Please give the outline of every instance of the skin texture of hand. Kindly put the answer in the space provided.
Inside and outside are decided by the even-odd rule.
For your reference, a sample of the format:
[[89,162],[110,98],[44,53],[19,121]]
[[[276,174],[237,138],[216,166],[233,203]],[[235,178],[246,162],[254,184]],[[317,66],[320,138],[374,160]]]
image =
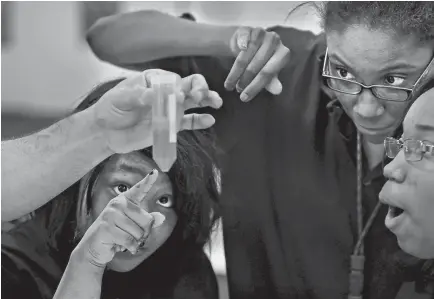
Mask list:
[[268,32],[261,28],[240,27],[233,35],[230,42],[231,51],[236,57],[235,62],[225,82],[225,88],[229,90],[237,89],[241,94],[240,99],[243,101],[249,101],[253,98],[264,88],[276,95],[282,93],[282,85],[277,77],[282,68],[289,62],[290,56],[290,50],[282,44],[279,35],[274,32]]
[[278,34],[260,28],[212,25],[189,21],[157,11],[145,10],[115,15],[101,19],[88,31],[87,38],[90,47],[97,57],[112,64],[136,70],[143,70],[150,62],[174,57],[197,56],[213,57],[217,56],[236,57],[236,61],[226,81],[225,87],[229,90],[233,90],[236,86],[241,95],[242,100],[247,101],[252,99],[264,88],[273,94],[280,94],[283,86],[277,77],[279,73],[289,60],[290,51],[282,43]]
[[177,78],[177,89],[176,96],[178,107],[178,130],[186,130],[205,129],[210,127],[214,124],[215,120],[210,114],[192,114],[184,115],[185,110],[195,107],[210,107],[218,109],[222,104],[222,100],[216,92],[210,91],[207,83],[202,75],[192,75],[182,79],[176,74],[161,70],[147,70],[139,75],[125,80],[109,91],[91,108],[93,111],[96,122],[100,128],[105,134],[109,148],[115,153],[126,153],[143,148],[148,147],[152,145],[152,104],[156,99],[156,93],[151,87],[151,82],[152,78],[161,74],[174,74]]
[[81,251],[81,255],[86,261],[95,266],[104,267],[111,261],[116,253],[125,248],[134,254],[137,252],[142,240],[146,240],[154,223],[154,217],[139,206],[141,202],[145,197],[158,177],[158,171],[154,170],[142,180],[130,189],[111,200],[95,221],[90,226],[77,246],[76,251]]

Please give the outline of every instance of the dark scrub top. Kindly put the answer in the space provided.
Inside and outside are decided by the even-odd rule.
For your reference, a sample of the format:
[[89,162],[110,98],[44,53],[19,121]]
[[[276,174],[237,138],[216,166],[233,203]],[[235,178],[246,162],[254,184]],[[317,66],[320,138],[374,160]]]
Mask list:
[[[152,62],[146,66],[176,71],[182,76],[198,73],[204,75],[211,89],[217,91],[223,99],[224,105],[220,110],[212,112],[216,119],[215,126],[223,152],[222,193],[221,201],[223,217],[223,226],[230,299],[253,298],[286,298],[339,299],[346,298],[348,290],[349,259],[357,240],[356,189],[356,130],[351,121],[337,104],[327,107],[332,100],[323,91],[321,76],[321,60],[325,51],[325,37],[295,29],[277,27],[270,30],[278,32],[282,41],[291,51],[291,60],[279,75],[284,90],[279,96],[273,96],[264,90],[250,103],[241,103],[238,93],[226,91],[222,86],[234,60],[206,57],[174,58]],[[366,239],[365,248],[366,260],[364,299],[390,299],[395,298],[405,280],[414,280],[420,276],[421,261],[406,254],[399,248],[395,237],[383,224],[388,208],[382,207]],[[371,171],[365,169],[363,195],[366,221],[378,201],[378,195],[385,181],[382,175],[382,164]]]
[[[52,299],[68,262],[69,256],[74,246],[69,240],[73,239],[74,233],[69,224],[74,215],[75,208],[71,207],[69,212],[70,217],[65,217],[59,209],[55,210],[59,223],[52,222],[46,208],[36,214],[35,218],[6,233],[2,233],[1,266],[2,298],[9,299]],[[119,273],[108,271],[104,274],[101,295],[101,299],[200,299],[207,298],[218,299],[218,292],[217,281],[210,262],[201,248],[183,248],[177,236],[182,235],[174,233],[160,249],[135,269],[127,273]],[[62,226],[61,230],[53,230],[53,227]],[[70,197],[65,200],[73,201]]]

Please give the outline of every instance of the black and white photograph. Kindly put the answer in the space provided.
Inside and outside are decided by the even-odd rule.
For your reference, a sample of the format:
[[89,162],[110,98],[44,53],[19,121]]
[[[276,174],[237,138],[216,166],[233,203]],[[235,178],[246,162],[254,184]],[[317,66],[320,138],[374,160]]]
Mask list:
[[6,299],[427,299],[434,299],[434,1],[1,1],[1,296]]

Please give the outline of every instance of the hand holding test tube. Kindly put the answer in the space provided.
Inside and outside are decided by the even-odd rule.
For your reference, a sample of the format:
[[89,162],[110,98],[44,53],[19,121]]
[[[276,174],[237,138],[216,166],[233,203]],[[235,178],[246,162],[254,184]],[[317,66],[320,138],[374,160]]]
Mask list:
[[[158,69],[151,69],[126,79],[107,92],[97,103],[88,109],[88,113],[92,114],[94,118],[93,122],[96,130],[104,137],[107,144],[107,149],[113,153],[125,153],[149,147],[154,145],[154,129],[167,127],[167,143],[173,143],[171,149],[176,151],[176,141],[172,142],[176,136],[175,131],[206,129],[212,126],[216,120],[209,114],[184,114],[186,110],[196,107],[211,107],[216,109],[220,108],[223,102],[219,95],[214,91],[210,90],[204,77],[197,74],[182,78],[178,74]],[[161,86],[166,98],[163,103],[167,101],[169,95],[174,93],[176,100],[176,113],[173,113],[173,103],[170,110],[171,117],[169,117],[168,107],[163,105],[163,109],[158,111],[152,108],[160,101],[156,101],[160,93],[160,88],[155,86]],[[167,167],[160,163],[161,171],[169,170],[177,156],[173,156]],[[161,114],[162,125],[157,122],[153,123],[153,112],[158,112],[156,117]],[[169,79],[153,80],[169,74]],[[173,120],[173,114],[177,116],[174,124]],[[167,84],[156,84],[160,82],[170,82]],[[160,146],[157,144],[154,151]],[[162,136],[156,133],[156,137]],[[155,82],[154,87],[151,82]],[[173,130],[175,124],[176,130]],[[159,141],[158,137],[155,141]]]

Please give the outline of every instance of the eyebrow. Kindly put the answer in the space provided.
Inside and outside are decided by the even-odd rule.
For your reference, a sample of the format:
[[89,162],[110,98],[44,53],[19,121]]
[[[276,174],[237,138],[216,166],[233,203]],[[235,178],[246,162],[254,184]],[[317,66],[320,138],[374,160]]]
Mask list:
[[140,175],[145,176],[151,172],[152,170],[145,166],[138,163],[133,163],[127,160],[122,160],[124,161],[121,161],[117,168],[117,170],[122,170],[128,172],[132,172]]
[[335,54],[333,53],[328,55],[331,60],[332,58],[336,60],[340,63],[346,66],[351,72],[352,73],[354,73],[355,72],[353,68],[351,67],[349,63],[345,62],[345,60],[344,60]]
[[[410,64],[406,62],[398,62],[397,64],[393,64],[389,66],[387,66],[382,69],[378,69],[379,72],[389,72],[397,70],[399,70],[414,71],[419,69],[419,66],[417,66]],[[337,60],[341,63],[348,67],[353,73],[354,71],[353,67],[352,69],[350,65],[350,64],[340,57],[335,54],[336,53],[332,53],[328,55],[330,56],[328,57],[333,58]]]
[[419,66],[417,66],[403,62],[399,62],[398,64],[387,66],[383,69],[379,71],[385,72],[389,72],[398,70],[413,71],[419,70]]
[[[155,184],[155,185],[157,188],[152,187],[148,194],[149,199],[154,199],[152,198],[159,197],[165,195],[170,195],[168,196],[174,197],[174,193],[172,190],[171,185],[164,181],[165,182],[160,182],[159,184]],[[170,188],[165,188],[165,187],[169,187]]]
[[428,124],[416,124],[415,127],[420,130],[423,131],[434,131],[434,125]]

